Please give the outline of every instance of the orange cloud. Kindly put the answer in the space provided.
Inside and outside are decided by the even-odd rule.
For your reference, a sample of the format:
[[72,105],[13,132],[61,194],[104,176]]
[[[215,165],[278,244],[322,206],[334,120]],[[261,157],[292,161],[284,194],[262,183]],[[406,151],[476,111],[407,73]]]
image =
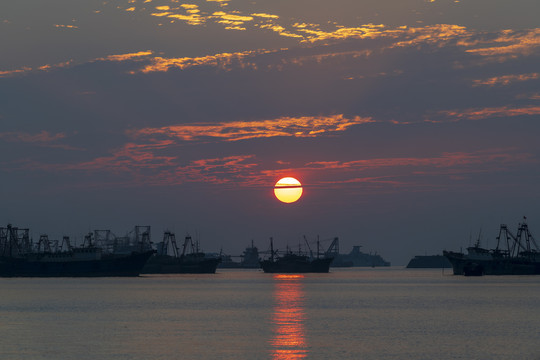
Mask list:
[[78,29],[78,26],[72,25],[65,25],[55,24],[54,26],[57,28],[63,28]]
[[297,30],[304,34],[305,38],[304,41],[315,42],[325,40],[331,40],[353,38],[373,38],[382,36],[389,33],[388,31],[384,31],[384,25],[380,24],[377,25],[373,24],[367,24],[360,27],[341,27],[333,31],[325,31],[318,28],[317,25],[311,24],[294,24]]
[[[271,186],[276,177],[293,173],[302,174],[313,182],[304,185],[312,187],[333,185],[358,184],[364,188],[391,191],[397,187],[420,188],[424,191],[440,186],[456,186],[454,181],[479,173],[510,171],[511,167],[538,163],[533,155],[519,152],[513,148],[491,149],[474,152],[450,152],[428,157],[397,157],[362,159],[346,161],[336,160],[299,163],[298,159],[289,161],[276,160],[266,164],[259,163],[255,155],[232,155],[183,161],[180,157],[163,154],[174,152],[178,145],[172,140],[163,140],[145,144],[128,143],[106,156],[78,164],[61,164],[25,163],[24,167],[49,171],[71,171],[76,170],[111,173],[116,176],[115,184],[119,182],[127,186],[168,186],[191,182],[204,182],[218,184],[230,184],[236,186]],[[441,177],[441,181],[433,182],[433,176]]]
[[457,25],[445,24],[438,24],[436,25],[428,26],[417,28],[410,28],[400,27],[404,30],[404,34],[410,39],[406,40],[400,41],[393,45],[398,47],[409,46],[415,46],[423,44],[429,44],[441,47],[447,44],[448,42],[457,40],[457,44],[463,46],[470,41],[469,38],[474,34],[465,27]]
[[151,63],[139,71],[143,73],[160,72],[165,72],[172,68],[184,69],[197,66],[214,66],[222,69],[226,69],[234,63],[238,64],[242,67],[255,67],[255,65],[244,62],[241,61],[248,57],[268,52],[270,51],[261,50],[257,51],[250,51],[231,53],[222,53],[218,54],[192,58],[191,57],[177,58],[171,58],[155,57],[151,59]]
[[[53,69],[57,69],[67,67],[73,64],[73,60],[69,60],[64,62],[53,64],[48,64],[40,66],[35,68],[29,67],[25,67],[20,69],[7,71],[0,71],[0,78],[5,77],[17,75],[22,75],[34,71],[48,71]],[[148,50],[149,51],[141,51],[133,53],[110,55],[105,57],[94,59],[88,62],[101,61],[117,61],[117,62],[130,60],[144,57],[152,55],[153,52]]]
[[491,41],[493,43],[499,43],[502,45],[466,50],[468,52],[483,56],[498,56],[529,55],[540,46],[540,28],[536,28],[525,32],[509,30],[503,31],[499,37]]
[[149,50],[145,51],[141,51],[133,53],[120,54],[116,55],[111,55],[101,58],[96,59],[96,60],[107,61],[125,61],[133,59],[147,56],[152,55],[153,52]]
[[215,12],[211,15],[214,17],[224,20],[236,22],[245,22],[252,21],[254,17],[250,16],[246,16],[228,13],[226,13],[221,11],[219,12]]
[[[310,179],[318,179],[305,186],[317,186],[326,188],[330,185],[338,186],[356,184],[365,189],[375,189],[379,191],[391,191],[396,188],[420,189],[424,191],[434,188],[459,186],[458,181],[479,173],[499,172],[503,169],[507,170],[515,166],[538,163],[534,156],[527,153],[518,153],[517,149],[509,148],[491,149],[469,153],[463,152],[450,152],[430,157],[397,157],[365,159],[348,161],[319,161],[309,162],[304,165],[297,164],[293,166],[287,162],[281,162],[277,164],[289,166],[276,169],[263,170],[255,178],[254,184],[268,183],[272,179],[282,174],[299,173]],[[433,177],[441,177],[441,181],[433,182]]]
[[[472,35],[463,27],[455,25],[437,25],[418,28],[401,27],[393,29],[385,29],[383,25],[368,24],[358,28],[340,28],[332,33],[314,29],[319,25],[313,24],[297,23],[293,25],[301,34],[291,32],[282,26],[274,23],[269,22],[259,25],[263,29],[269,29],[284,36],[301,38],[305,41],[311,42],[334,39],[387,37],[398,38],[407,38],[407,40],[400,40],[389,47],[415,46],[422,43],[432,43],[441,45],[453,39],[461,39],[465,45],[465,39]],[[156,57],[150,59],[151,63],[140,70],[131,72],[150,73],[160,71],[167,71],[172,68],[184,69],[196,66],[213,66],[225,70],[234,64],[243,67],[257,68],[255,56],[262,54],[277,51],[257,50],[232,53],[222,53],[199,57],[168,58]],[[320,54],[281,60],[279,67],[285,62],[295,63],[299,65],[308,60],[322,61],[325,57],[348,56],[369,56],[373,50],[366,49],[359,51],[349,51],[334,53]],[[215,12],[213,17],[221,18],[220,22],[238,30],[246,30],[241,24],[254,17],[249,17],[221,12]],[[251,57],[255,59],[248,63],[244,60]],[[141,55],[149,55],[146,53],[141,51]]]
[[264,13],[252,13],[251,16],[265,18],[273,19],[277,19],[280,17],[277,15],[270,14]]
[[171,143],[166,141],[152,144],[141,144],[129,143],[114,151],[110,156],[97,158],[91,161],[78,164],[41,167],[46,170],[79,170],[95,172],[107,172],[130,177],[124,185],[137,186],[141,185],[162,186],[176,185],[188,182],[201,182],[225,184],[230,183],[237,184],[239,179],[252,169],[258,166],[253,160],[253,155],[228,156],[219,158],[197,159],[182,165],[177,157],[159,155],[155,153],[168,147]]
[[1,77],[5,77],[21,74],[28,72],[32,70],[32,68],[28,67],[22,67],[24,68],[14,70],[10,70],[0,71],[0,79]]
[[527,74],[505,75],[501,76],[493,77],[483,80],[473,80],[473,86],[478,86],[485,85],[489,86],[502,85],[508,85],[512,83],[517,82],[540,79],[540,73],[531,73]]
[[[179,8],[172,8],[166,5],[160,6],[156,6],[156,10],[161,12],[151,13],[151,16],[158,17],[167,17],[176,20],[186,21],[185,22],[190,25],[200,25],[206,22],[207,19],[208,18],[200,15],[200,11],[197,5],[193,4],[181,4]],[[185,12],[181,14],[173,12],[181,9]]]
[[470,109],[449,111],[445,111],[439,112],[442,114],[457,120],[464,119],[476,120],[488,118],[493,117],[508,117],[526,115],[540,115],[540,106],[530,106],[518,108],[513,108],[506,106],[498,107],[475,109]]
[[240,121],[211,124],[188,124],[155,128],[146,128],[133,131],[130,134],[135,137],[162,135],[187,141],[192,141],[206,137],[221,139],[228,141],[234,141],[258,138],[266,138],[279,136],[292,137],[315,137],[325,133],[344,131],[352,126],[372,122],[371,118],[366,118],[356,117],[348,119],[341,115],[313,117],[285,117],[269,120],[247,121]]

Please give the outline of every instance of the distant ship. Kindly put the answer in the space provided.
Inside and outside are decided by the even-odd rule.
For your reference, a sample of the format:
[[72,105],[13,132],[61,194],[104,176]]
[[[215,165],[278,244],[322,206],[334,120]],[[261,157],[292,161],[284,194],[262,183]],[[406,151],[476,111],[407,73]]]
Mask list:
[[9,225],[0,228],[0,276],[5,277],[94,277],[117,276],[138,276],[147,260],[154,252],[151,248],[149,227],[135,227],[135,237],[115,238],[109,230],[98,230],[85,236],[84,245],[77,247],[71,246],[69,237],[64,236],[62,242],[49,240],[48,235],[41,235],[38,243],[34,244],[29,235],[29,229],[22,229]]
[[442,255],[417,255],[408,262],[406,268],[450,268],[453,266],[448,259]]
[[390,262],[385,261],[379,254],[370,254],[362,252],[359,245],[353,246],[353,249],[347,254],[339,254],[339,238],[335,237],[329,248],[325,254],[328,257],[334,257],[331,267],[387,267],[391,265]]
[[273,244],[273,240],[271,237],[270,242],[270,258],[265,260],[260,261],[260,265],[265,273],[328,273],[330,265],[333,259],[332,257],[325,257],[319,258],[319,252],[318,249],[316,257],[304,255],[300,253],[296,254],[289,251],[280,256],[277,255],[277,251],[274,251]]
[[260,267],[260,260],[259,255],[258,248],[254,246],[253,240],[250,247],[246,247],[241,256],[239,257],[241,258],[240,262],[233,261],[231,255],[222,255],[222,260],[218,267],[223,268],[236,268],[255,269]]
[[[158,243],[158,248],[157,253],[148,260],[142,271],[143,274],[177,274],[184,273],[211,274],[215,273],[218,265],[221,261],[221,257],[208,257],[205,253],[200,251],[198,242],[194,243],[190,235],[186,236],[184,242],[181,253],[177,245],[174,233],[166,231],[162,242]],[[172,250],[172,255],[168,255],[170,250]]]
[[525,221],[519,224],[516,235],[512,234],[504,223],[500,225],[499,235],[497,237],[497,244],[496,248],[490,250],[480,247],[480,236],[476,242],[475,245],[467,248],[467,255],[461,252],[443,251],[443,255],[451,262],[454,275],[476,276],[483,275],[529,275],[540,274],[540,254],[538,246],[535,240],[529,231],[528,226]]

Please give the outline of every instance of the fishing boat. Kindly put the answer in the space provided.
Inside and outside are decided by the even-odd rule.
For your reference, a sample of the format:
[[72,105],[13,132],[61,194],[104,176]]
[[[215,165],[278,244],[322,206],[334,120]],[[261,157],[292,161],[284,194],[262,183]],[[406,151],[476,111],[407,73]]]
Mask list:
[[[7,227],[0,227],[0,276],[5,277],[94,277],[117,276],[138,276],[147,260],[155,252],[151,249],[150,238],[150,227],[135,227],[135,237],[113,238],[110,231],[97,230],[85,236],[83,245],[77,247],[71,245],[69,237],[64,236],[61,242],[56,240],[52,241],[47,235],[41,235],[37,245],[30,238],[28,228],[18,228],[8,224]],[[107,238],[99,238],[99,234],[107,233]]]
[[328,273],[330,265],[333,259],[332,257],[319,257],[319,244],[317,241],[317,252],[316,257],[303,254],[299,251],[298,253],[294,253],[288,249],[283,255],[278,255],[277,250],[274,250],[272,237],[270,239],[270,258],[260,261],[260,265],[265,273]]
[[539,248],[534,238],[530,232],[524,216],[524,222],[518,225],[518,229],[515,235],[509,230],[506,224],[501,224],[497,238],[497,246],[493,249],[488,249],[480,247],[480,236],[474,245],[467,248],[467,253],[448,251],[443,251],[443,255],[451,262],[454,275],[476,276],[485,275],[531,275],[540,274],[540,253]]
[[215,273],[218,265],[221,261],[221,257],[212,256],[208,256],[204,252],[200,251],[198,242],[194,242],[191,236],[187,235],[185,238],[181,253],[175,238],[175,234],[169,231],[165,231],[163,241],[159,243],[157,253],[149,259],[142,271],[145,274],[179,274],[184,273],[211,274]]

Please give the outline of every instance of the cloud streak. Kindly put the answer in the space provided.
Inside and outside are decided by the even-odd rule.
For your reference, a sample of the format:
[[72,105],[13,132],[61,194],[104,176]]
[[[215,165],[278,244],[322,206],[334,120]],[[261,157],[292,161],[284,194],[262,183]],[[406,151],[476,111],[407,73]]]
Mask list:
[[284,117],[270,120],[238,121],[210,124],[186,124],[156,128],[146,128],[129,131],[130,135],[136,138],[145,137],[163,136],[184,141],[192,141],[207,138],[212,138],[227,141],[236,141],[260,138],[283,137],[315,137],[333,133],[345,131],[352,126],[364,124],[372,122],[372,119],[359,117],[347,118],[342,114],[332,116],[307,117]]
[[441,114],[453,119],[460,120],[462,119],[475,120],[498,117],[510,117],[527,115],[530,116],[540,114],[540,106],[530,105],[532,106],[520,107],[514,107],[506,106],[485,108],[457,110],[445,111],[441,111]]
[[66,137],[66,133],[53,133],[44,130],[38,133],[12,132],[0,132],[0,139],[9,142],[33,143],[38,144],[45,144],[55,142],[62,139]]
[[473,80],[473,86],[483,86],[481,85],[490,86],[496,86],[498,85],[505,86],[509,85],[513,83],[540,79],[540,73],[528,73],[526,74],[521,74],[503,75],[489,78],[481,80]]

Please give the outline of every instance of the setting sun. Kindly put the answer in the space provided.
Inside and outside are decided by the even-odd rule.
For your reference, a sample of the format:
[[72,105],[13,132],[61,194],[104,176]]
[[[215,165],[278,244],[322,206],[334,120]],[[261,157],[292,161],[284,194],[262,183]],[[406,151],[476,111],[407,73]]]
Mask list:
[[297,179],[290,177],[286,177],[281,179],[275,184],[274,191],[276,198],[282,202],[287,203],[292,203],[297,201],[302,196],[303,190],[302,185]]

